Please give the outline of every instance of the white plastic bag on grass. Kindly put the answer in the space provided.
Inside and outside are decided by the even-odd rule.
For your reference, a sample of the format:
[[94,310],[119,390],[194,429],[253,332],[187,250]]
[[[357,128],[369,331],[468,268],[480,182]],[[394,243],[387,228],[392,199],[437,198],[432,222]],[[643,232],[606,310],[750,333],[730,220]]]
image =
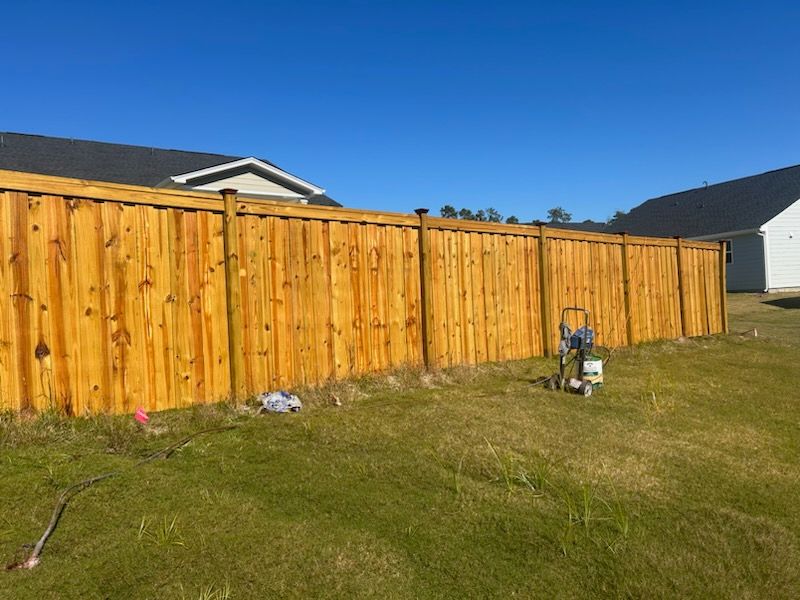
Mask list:
[[298,397],[285,391],[278,391],[276,392],[266,392],[259,395],[258,399],[262,406],[261,412],[272,412],[276,413],[297,412],[301,410],[302,405]]

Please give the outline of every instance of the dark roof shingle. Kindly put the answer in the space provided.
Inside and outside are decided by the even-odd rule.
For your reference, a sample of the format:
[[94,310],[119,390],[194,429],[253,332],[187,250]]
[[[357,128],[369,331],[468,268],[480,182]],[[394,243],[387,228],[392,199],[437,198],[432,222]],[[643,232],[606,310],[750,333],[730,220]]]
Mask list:
[[[169,177],[239,160],[245,157],[166,149],[6,132],[0,132],[0,169],[74,178],[154,187]],[[310,198],[309,203],[336,206],[341,205],[326,195]],[[274,166],[270,161],[263,161]]]
[[593,221],[588,219],[581,222],[570,222],[564,223],[550,222],[546,223],[547,226],[557,228],[572,230],[601,233],[606,231],[607,227],[606,223]]
[[626,231],[636,235],[670,237],[674,236],[693,237],[754,229],[759,227],[780,213],[800,198],[800,165],[798,165],[743,178],[655,198],[646,201],[615,221],[607,230],[614,232]]

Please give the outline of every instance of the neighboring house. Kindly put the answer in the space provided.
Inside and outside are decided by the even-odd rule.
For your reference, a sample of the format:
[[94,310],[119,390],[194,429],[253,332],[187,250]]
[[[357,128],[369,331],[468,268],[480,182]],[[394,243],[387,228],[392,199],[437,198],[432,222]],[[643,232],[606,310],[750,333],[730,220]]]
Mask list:
[[692,239],[710,241],[727,240],[727,278],[728,290],[735,291],[800,291],[800,165],[647,200],[617,220],[607,231],[650,236],[679,236]]
[[325,190],[294,175],[263,159],[164,149],[5,132],[0,132],[0,169],[75,178],[153,187],[207,191],[218,191],[225,188],[237,189],[241,196],[329,206],[342,206],[325,194]]

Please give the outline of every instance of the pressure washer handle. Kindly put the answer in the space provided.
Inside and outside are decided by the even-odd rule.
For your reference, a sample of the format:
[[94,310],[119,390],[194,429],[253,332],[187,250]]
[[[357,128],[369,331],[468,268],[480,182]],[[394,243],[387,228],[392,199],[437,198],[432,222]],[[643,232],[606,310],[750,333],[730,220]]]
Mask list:
[[585,318],[584,324],[587,328],[589,324],[590,315],[590,311],[587,309],[579,307],[566,307],[562,309],[561,317],[561,321],[566,323],[566,316],[567,312],[574,312],[583,313]]

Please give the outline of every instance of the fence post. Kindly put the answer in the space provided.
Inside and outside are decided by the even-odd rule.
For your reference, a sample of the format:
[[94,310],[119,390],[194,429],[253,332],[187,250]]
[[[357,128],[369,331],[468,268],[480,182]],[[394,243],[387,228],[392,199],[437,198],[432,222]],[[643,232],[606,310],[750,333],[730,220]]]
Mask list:
[[720,299],[720,308],[722,332],[726,334],[729,333],[727,306],[726,276],[727,255],[727,245],[725,240],[720,240],[719,269]]
[[683,241],[680,236],[676,236],[677,244],[676,250],[677,254],[678,291],[681,323],[681,335],[685,337],[686,333],[687,320],[686,315],[686,305],[684,296],[683,263]]
[[223,234],[225,270],[226,294],[227,326],[229,346],[229,360],[231,384],[231,394],[233,398],[241,398],[245,395],[244,356],[242,329],[240,266],[238,252],[237,208],[237,190],[227,188],[220,191],[224,200]]
[[631,309],[630,290],[630,274],[628,254],[629,235],[625,231],[622,235],[622,258],[623,280],[624,301],[626,336],[628,346],[633,346],[634,342],[633,327],[633,317]]
[[432,268],[430,252],[430,237],[428,229],[428,208],[419,208],[414,211],[419,216],[420,222],[418,238],[419,246],[420,281],[421,305],[420,309],[421,317],[421,331],[423,360],[426,368],[433,366],[434,340],[432,329],[432,300],[431,296]]
[[539,269],[540,305],[542,329],[542,343],[544,356],[548,358],[552,356],[552,329],[550,305],[549,264],[547,237],[547,229],[544,223],[539,223]]

